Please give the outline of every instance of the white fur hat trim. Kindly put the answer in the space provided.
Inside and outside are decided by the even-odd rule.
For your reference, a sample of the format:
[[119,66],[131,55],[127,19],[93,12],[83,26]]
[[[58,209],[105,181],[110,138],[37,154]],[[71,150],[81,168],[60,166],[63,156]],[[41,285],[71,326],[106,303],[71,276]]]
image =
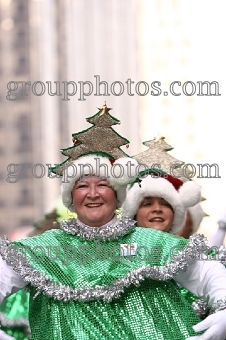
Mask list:
[[188,209],[188,210],[191,216],[193,227],[193,232],[195,233],[198,229],[201,223],[203,218],[208,215],[204,212],[200,203],[199,203],[194,206],[189,208]]
[[134,218],[141,204],[145,197],[160,197],[165,199],[172,207],[174,212],[174,217],[171,232],[176,234],[183,226],[186,214],[186,207],[192,206],[196,204],[200,201],[201,197],[201,192],[200,187],[197,183],[190,181],[186,182],[180,187],[178,191],[175,188],[168,180],[160,177],[155,178],[149,175],[141,181],[140,186],[137,182],[130,188],[128,190],[125,202],[123,203],[122,210],[122,215]]

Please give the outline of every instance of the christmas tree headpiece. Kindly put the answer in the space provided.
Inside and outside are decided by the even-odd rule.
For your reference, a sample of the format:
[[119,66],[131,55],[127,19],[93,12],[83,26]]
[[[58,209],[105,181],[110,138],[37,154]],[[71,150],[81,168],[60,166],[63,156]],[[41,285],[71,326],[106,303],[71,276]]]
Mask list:
[[124,200],[126,195],[126,185],[134,181],[135,177],[137,162],[128,156],[124,151],[120,149],[120,146],[128,144],[128,140],[120,136],[120,135],[110,127],[121,122],[109,114],[110,109],[105,103],[98,113],[93,116],[86,119],[93,126],[88,129],[72,135],[74,146],[61,150],[64,155],[69,157],[68,159],[57,167],[51,170],[56,173],[61,173],[63,177],[61,189],[63,203],[70,211],[74,212],[74,208],[72,204],[72,197],[71,193],[74,186],[75,182],[84,176],[95,175],[102,178],[106,178],[116,192],[118,201],[120,206]]
[[157,138],[143,142],[142,144],[148,147],[148,149],[132,157],[141,165],[144,165],[146,169],[155,168],[161,169],[163,171],[168,174],[170,174],[176,178],[180,178],[184,182],[188,180],[190,172],[188,168],[186,168],[186,175],[180,170],[184,163],[184,162],[177,159],[172,156],[167,152],[173,150],[173,147],[166,143],[165,138],[159,135]]

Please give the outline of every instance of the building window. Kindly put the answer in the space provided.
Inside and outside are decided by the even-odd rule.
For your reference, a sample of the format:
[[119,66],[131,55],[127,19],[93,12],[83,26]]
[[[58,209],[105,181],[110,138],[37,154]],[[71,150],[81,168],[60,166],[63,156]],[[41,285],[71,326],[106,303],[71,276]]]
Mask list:
[[16,9],[15,7],[14,20],[18,23],[22,22],[27,19],[27,13],[28,15],[27,10],[28,2],[26,1],[22,2],[17,0],[18,7],[17,5]]
[[18,120],[16,126],[18,128],[19,138],[18,152],[27,152],[31,151],[31,140],[30,135],[31,137],[30,124],[30,118],[26,115],[21,115]]
[[26,58],[22,56],[17,59],[17,63],[15,71],[16,76],[17,75],[21,75],[25,73],[28,73],[28,62],[27,58]]
[[24,4],[22,3],[18,3],[18,15],[23,15],[26,9]]
[[31,178],[32,172],[32,164],[30,163],[23,163],[18,166],[18,176],[19,180]]
[[27,205],[32,205],[32,198],[30,194],[30,191],[27,189],[25,188],[21,190],[20,198],[19,199],[18,203],[20,206]]
[[24,48],[26,43],[27,43],[27,35],[26,35],[24,30],[19,30],[16,37],[15,36],[14,48],[17,49],[22,47],[23,48]]

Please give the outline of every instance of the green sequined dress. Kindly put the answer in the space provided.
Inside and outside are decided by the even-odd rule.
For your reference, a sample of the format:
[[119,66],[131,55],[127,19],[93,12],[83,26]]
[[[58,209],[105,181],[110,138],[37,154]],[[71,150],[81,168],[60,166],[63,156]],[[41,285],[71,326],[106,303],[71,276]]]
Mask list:
[[[170,272],[173,267],[166,273],[165,266],[173,264],[172,255],[172,249],[183,249],[188,245],[188,241],[182,238],[159,231],[145,228],[133,228],[130,232],[115,239],[100,241],[85,239],[69,231],[61,230],[54,230],[46,232],[39,236],[15,242],[16,248],[26,249],[26,264],[18,265],[18,271],[23,269],[23,276],[30,280],[30,313],[29,318],[33,340],[78,340],[115,339],[142,340],[148,339],[155,340],[183,340],[190,336],[197,335],[191,327],[200,321],[188,302],[182,295]],[[120,254],[121,244],[132,245],[136,244],[137,249],[136,255]]]
[[0,318],[1,328],[4,332],[13,337],[17,340],[26,340],[30,339],[30,330],[28,318],[29,310],[29,293],[25,290],[21,290],[4,300],[4,301],[0,306]]

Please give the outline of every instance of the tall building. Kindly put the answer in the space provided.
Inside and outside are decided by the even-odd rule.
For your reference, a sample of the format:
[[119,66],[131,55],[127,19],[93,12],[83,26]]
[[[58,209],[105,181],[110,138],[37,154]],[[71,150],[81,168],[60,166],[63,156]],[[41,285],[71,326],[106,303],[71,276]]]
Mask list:
[[[135,1],[126,0],[122,2],[98,0],[93,1],[85,0],[72,1],[66,0],[0,0],[0,61],[1,65],[0,102],[1,106],[0,117],[0,154],[1,158],[0,177],[0,235],[22,225],[30,225],[53,207],[60,192],[60,179],[48,179],[48,164],[59,163],[66,159],[59,150],[72,145],[71,134],[90,127],[85,118],[95,114],[100,106],[106,101],[108,106],[113,108],[112,114],[123,122],[114,129],[131,142],[129,148],[123,149],[131,156],[139,151],[140,138],[139,133],[138,98],[128,94],[127,79],[137,82],[138,74],[136,23],[137,17]],[[19,98],[14,99],[17,92]],[[9,164],[21,164],[16,166]]]
[[[0,5],[0,18],[1,22],[0,27],[0,58],[1,62],[0,105],[0,146],[1,160],[0,185],[1,189],[0,194],[0,234],[5,233],[9,230],[22,225],[32,224],[34,216],[34,200],[33,191],[34,179],[31,174],[31,172],[26,170],[32,162],[32,155],[34,148],[31,131],[31,112],[32,108],[30,99],[22,96],[19,100],[6,100],[7,93],[19,86],[14,82],[29,79],[30,75],[29,36],[29,10],[27,1],[13,1],[1,0]],[[15,177],[15,172],[18,177],[20,180]],[[12,164],[22,164],[25,166],[17,165]],[[14,99],[15,95],[10,97]]]

